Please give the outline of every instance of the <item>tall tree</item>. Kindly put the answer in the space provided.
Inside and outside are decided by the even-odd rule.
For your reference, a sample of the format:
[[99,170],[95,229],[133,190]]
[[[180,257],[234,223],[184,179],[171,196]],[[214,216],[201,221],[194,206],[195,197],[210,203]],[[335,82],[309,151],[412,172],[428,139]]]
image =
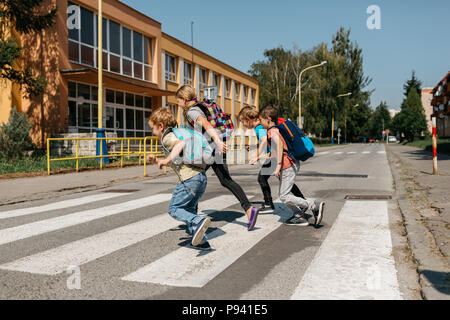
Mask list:
[[404,89],[404,93],[405,97],[408,97],[409,94],[412,88],[416,89],[419,94],[419,97],[421,97],[421,93],[422,83],[418,78],[417,80],[414,69],[412,72],[411,79],[407,80],[403,87]]
[[391,118],[389,110],[386,102],[381,102],[379,106],[375,110],[370,120],[369,128],[370,136],[379,139],[382,137],[382,131],[391,128]]
[[0,77],[9,80],[24,86],[26,93],[32,96],[41,94],[45,89],[46,83],[46,79],[39,75],[35,75],[31,69],[26,66],[21,67],[19,62],[22,55],[23,48],[20,45],[19,36],[29,34],[35,32],[39,32],[53,25],[57,8],[43,14],[40,9],[44,0],[0,0]]

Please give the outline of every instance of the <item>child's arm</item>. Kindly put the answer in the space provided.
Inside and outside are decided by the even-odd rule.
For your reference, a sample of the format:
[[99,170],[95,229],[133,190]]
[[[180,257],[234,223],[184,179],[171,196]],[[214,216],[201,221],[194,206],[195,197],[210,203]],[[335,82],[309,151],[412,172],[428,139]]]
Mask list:
[[226,153],[227,151],[227,147],[220,137],[206,118],[202,116],[199,116],[197,120],[198,123],[202,125],[202,126],[205,130],[211,137],[214,141],[218,147],[219,151],[223,152],[221,153]]
[[280,173],[282,165],[283,157],[283,144],[279,136],[279,135],[278,131],[277,133],[273,135],[272,140],[276,146],[276,152],[277,166],[275,171],[275,175],[278,179],[280,177]]
[[267,140],[268,142],[267,136],[265,136],[261,138],[261,142],[259,145],[258,151],[256,155],[250,160],[250,164],[252,165],[256,163],[257,161],[262,160],[269,158],[270,154],[265,152],[267,148]]
[[164,166],[166,166],[176,157],[180,155],[186,144],[185,141],[184,141],[177,139],[175,142],[173,147],[169,155],[163,160],[157,160],[158,168],[160,169]]

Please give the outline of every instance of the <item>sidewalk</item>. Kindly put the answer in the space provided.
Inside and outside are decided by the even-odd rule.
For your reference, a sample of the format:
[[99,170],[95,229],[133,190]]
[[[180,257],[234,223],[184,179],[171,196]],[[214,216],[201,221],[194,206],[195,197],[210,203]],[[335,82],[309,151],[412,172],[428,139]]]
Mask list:
[[450,157],[445,155],[438,155],[438,176],[433,176],[432,153],[416,148],[391,143],[387,148],[391,167],[395,182],[399,205],[403,216],[410,248],[418,266],[419,280],[422,287],[422,294],[425,299],[440,299],[450,300],[450,202]]
[[[102,170],[92,170],[81,172],[75,172],[64,174],[57,174],[49,176],[42,176],[0,180],[0,206],[4,205],[33,200],[49,198],[57,194],[58,196],[79,191],[87,191],[109,186],[118,183],[132,181],[137,181],[156,177],[164,175],[164,171],[158,169],[156,165],[147,166],[147,178],[144,177],[144,166],[137,166],[122,168],[110,168]],[[169,169],[166,174],[172,174]]]

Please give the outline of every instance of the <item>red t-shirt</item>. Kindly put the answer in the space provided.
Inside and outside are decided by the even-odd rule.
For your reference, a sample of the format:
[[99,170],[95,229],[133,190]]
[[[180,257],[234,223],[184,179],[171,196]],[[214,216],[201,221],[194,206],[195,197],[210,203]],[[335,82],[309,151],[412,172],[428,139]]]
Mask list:
[[[273,135],[278,135],[283,144],[283,154],[281,170],[285,170],[285,169],[289,168],[295,164],[295,161],[291,158],[287,152],[288,147],[283,137],[280,133],[278,128],[273,128],[269,130],[268,131],[268,138],[270,141],[274,141],[272,139]],[[272,146],[271,145],[272,154],[274,150],[278,150],[276,148],[272,148]]]

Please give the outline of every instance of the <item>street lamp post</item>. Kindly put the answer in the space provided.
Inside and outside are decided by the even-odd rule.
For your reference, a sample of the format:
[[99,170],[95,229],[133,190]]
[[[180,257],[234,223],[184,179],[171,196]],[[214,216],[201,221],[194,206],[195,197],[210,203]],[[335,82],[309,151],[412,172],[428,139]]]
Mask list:
[[[332,111],[332,132],[331,143],[334,144],[334,111]],[[342,97],[344,97],[352,95],[352,94],[350,91],[349,93],[343,94],[338,95],[337,98]]]
[[[98,129],[96,130],[96,134],[97,138],[106,138],[106,132],[103,126],[103,25],[102,4],[102,0],[98,0],[98,33],[97,37],[98,41],[98,57],[97,61],[98,75]],[[106,140],[96,140],[96,155],[104,156],[108,154]],[[102,168],[103,163],[109,163],[109,158],[97,158],[100,162],[100,167]]]
[[301,103],[301,77],[304,72],[311,69],[325,65],[328,62],[326,61],[322,61],[320,64],[308,67],[301,71],[299,77],[299,121],[299,126],[302,130],[303,128],[301,112],[302,110]]

